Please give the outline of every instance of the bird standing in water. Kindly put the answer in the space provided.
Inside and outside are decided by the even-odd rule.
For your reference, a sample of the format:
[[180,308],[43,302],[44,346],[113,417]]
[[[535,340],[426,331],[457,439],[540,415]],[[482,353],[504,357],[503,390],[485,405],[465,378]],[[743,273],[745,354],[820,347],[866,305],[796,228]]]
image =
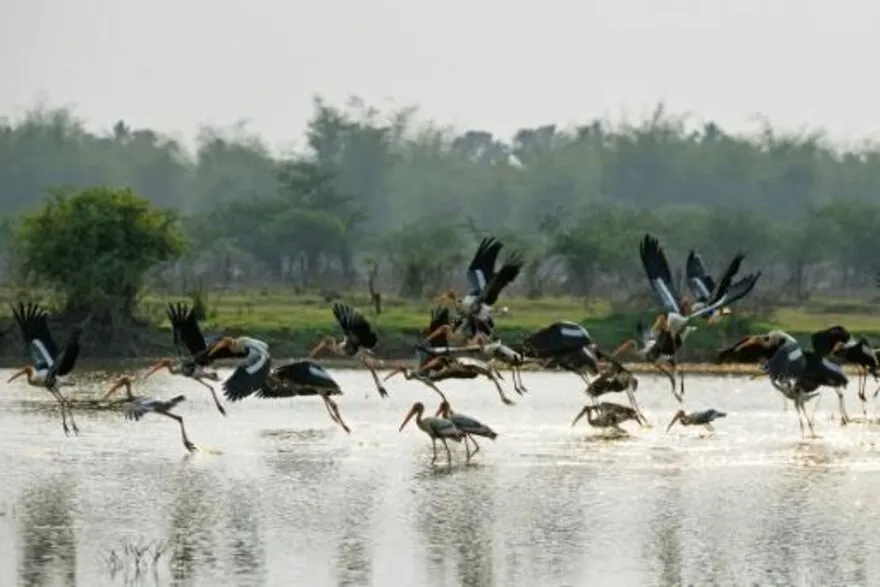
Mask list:
[[[450,405],[447,401],[442,401],[437,410],[436,416],[450,421],[460,430],[465,434],[464,438],[464,442],[466,450],[466,462],[469,462],[472,457],[479,451],[479,446],[473,436],[480,436],[488,438],[493,441],[497,438],[497,434],[488,426],[475,419],[460,413],[453,412]],[[471,453],[468,444],[468,439],[474,445],[474,449]]]
[[420,402],[415,402],[398,430],[401,432],[408,422],[415,416],[417,426],[431,438],[432,442],[433,453],[432,464],[436,463],[437,455],[436,443],[438,439],[442,441],[447,454],[447,459],[448,465],[451,469],[451,454],[446,440],[450,439],[456,442],[461,442],[465,435],[461,430],[456,427],[454,423],[446,419],[435,417],[429,417],[423,418],[425,406]]
[[667,427],[667,433],[672,427],[677,422],[684,426],[701,425],[711,432],[715,432],[714,428],[711,423],[716,419],[726,417],[728,414],[712,409],[708,409],[700,412],[693,412],[689,414],[682,410],[677,411]]

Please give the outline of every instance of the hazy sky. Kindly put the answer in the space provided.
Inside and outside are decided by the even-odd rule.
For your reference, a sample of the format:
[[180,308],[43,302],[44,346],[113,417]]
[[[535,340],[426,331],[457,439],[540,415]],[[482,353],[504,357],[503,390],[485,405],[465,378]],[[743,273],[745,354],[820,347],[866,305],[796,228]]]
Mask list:
[[880,134],[880,3],[861,0],[318,0],[0,0],[0,113],[15,116],[41,99],[52,105],[69,105],[94,128],[109,128],[117,118],[191,138],[200,123],[227,125],[244,118],[275,146],[299,139],[315,92],[340,102],[353,93],[376,105],[418,105],[424,117],[460,127],[487,129],[507,136],[521,126],[585,121],[597,116],[641,118],[662,98],[674,112],[692,112],[697,119],[712,117],[733,131],[755,128],[754,115],[760,112],[781,128],[824,127],[834,138],[852,141]]

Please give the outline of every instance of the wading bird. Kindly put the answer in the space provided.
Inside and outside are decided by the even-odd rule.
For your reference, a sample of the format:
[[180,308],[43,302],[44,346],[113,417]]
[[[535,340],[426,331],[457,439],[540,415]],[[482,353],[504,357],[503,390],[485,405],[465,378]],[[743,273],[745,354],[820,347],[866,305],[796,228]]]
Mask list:
[[715,431],[711,423],[716,419],[726,417],[727,414],[713,409],[709,409],[699,412],[693,412],[689,414],[682,410],[677,411],[673,418],[670,422],[666,429],[667,433],[671,429],[674,424],[678,422],[683,426],[702,425],[709,431],[714,433]]
[[280,366],[271,371],[261,386],[254,391],[255,396],[262,399],[269,399],[317,395],[322,399],[332,421],[339,425],[345,432],[350,433],[350,429],[343,420],[337,404],[328,396],[335,395],[341,395],[342,391],[338,384],[322,366],[310,360],[306,359],[291,362]]
[[[469,462],[474,455],[476,455],[480,448],[473,436],[481,436],[494,441],[498,435],[489,427],[475,419],[465,415],[453,412],[449,403],[444,401],[439,405],[436,416],[450,421],[464,434],[464,441],[466,452],[466,462]],[[474,448],[473,452],[469,451],[468,440],[473,444]]]
[[644,425],[638,413],[633,409],[629,407],[609,402],[602,402],[598,404],[588,404],[577,414],[572,423],[573,428],[582,417],[586,416],[589,424],[594,427],[604,429],[610,429],[619,433],[628,434],[625,430],[620,427],[620,423],[630,420],[636,421],[640,426]]
[[[701,256],[691,249],[686,261],[686,281],[694,300],[692,306],[695,311],[706,306],[718,296],[721,287],[727,288],[738,271],[745,256],[741,251],[736,254],[723,275],[720,282],[716,283],[706,269]],[[721,316],[731,314],[730,307],[723,307],[705,316],[710,323]]]
[[179,395],[165,401],[149,397],[137,398],[127,404],[123,409],[124,417],[129,420],[138,421],[142,419],[145,414],[152,412],[169,418],[178,422],[180,428],[183,445],[190,454],[198,449],[188,438],[182,416],[170,412],[174,407],[185,400],[185,396]]
[[[854,365],[858,379],[858,397],[862,405],[863,415],[867,415],[866,411],[867,395],[866,397],[867,378],[869,374],[874,377],[875,383],[880,377],[880,364],[875,350],[865,337],[856,338],[843,328],[838,326],[828,330],[839,328],[847,337],[835,341],[828,355],[845,363]],[[816,349],[817,344],[815,337],[827,331],[821,331],[813,335],[813,348]],[[877,396],[876,390],[873,397]]]
[[381,366],[381,362],[376,359],[372,350],[378,342],[378,338],[372,329],[370,324],[362,314],[350,306],[340,303],[334,303],[332,309],[335,319],[343,330],[344,336],[341,340],[337,341],[331,337],[325,337],[310,351],[309,358],[315,358],[322,349],[327,349],[338,355],[357,358],[370,372],[380,396],[387,397],[388,393],[380,381],[375,370],[375,366]]
[[268,344],[263,341],[248,337],[223,337],[208,352],[209,357],[220,355],[227,352],[234,357],[243,359],[230,376],[223,384],[225,397],[231,401],[236,401],[248,396],[263,386],[271,370],[271,359]]
[[846,424],[848,420],[841,388],[847,386],[848,380],[838,364],[811,351],[805,351],[796,343],[788,342],[764,365],[764,371],[770,378],[772,384],[787,398],[794,402],[799,416],[799,423],[803,435],[803,424],[801,414],[806,417],[811,433],[814,433],[813,426],[805,411],[804,404],[817,395],[816,391],[823,386],[833,388],[838,396],[842,424]]
[[[684,388],[684,378],[677,358],[678,352],[687,336],[696,328],[687,325],[681,333],[674,335],[668,330],[657,332],[646,330],[641,320],[636,323],[636,337],[625,341],[613,352],[612,357],[616,357],[628,350],[632,350],[668,378],[672,393],[679,403],[683,402]],[[664,363],[670,366],[671,370],[664,368]],[[676,389],[676,381],[678,381],[680,392]]]
[[452,440],[456,442],[461,442],[465,435],[462,431],[455,426],[450,420],[434,417],[423,417],[425,406],[420,402],[415,402],[399,428],[399,432],[403,430],[407,423],[415,416],[417,426],[432,439],[433,457],[431,463],[434,464],[437,458],[437,450],[436,443],[438,439],[442,441],[447,455],[448,466],[451,468],[451,454],[446,440]]
[[[73,370],[80,352],[79,340],[84,326],[90,318],[74,328],[64,348],[59,351],[48,328],[48,313],[34,303],[19,303],[18,308],[13,307],[12,312],[33,359],[33,366],[26,366],[11,376],[7,382],[11,382],[21,376],[26,376],[27,384],[48,390],[61,406],[62,422],[64,433],[69,435],[71,428],[75,435],[79,433],[71,408],[69,400],[62,395],[59,388],[72,385],[61,380]],[[70,420],[70,428],[67,423],[68,416]]]
[[715,289],[710,299],[699,307],[695,307],[693,303],[686,298],[680,298],[676,292],[665,254],[657,239],[646,234],[640,246],[640,258],[651,288],[664,311],[655,322],[653,331],[669,330],[674,334],[681,333],[691,320],[699,317],[708,316],[726,306],[730,305],[749,294],[761,276],[761,272],[751,274],[736,282],[732,282],[732,268],[739,269],[735,259]]
[[[429,380],[435,382],[445,379],[472,379],[482,376],[488,378],[495,386],[501,400],[506,405],[514,405],[513,401],[508,398],[500,384],[499,379],[503,379],[500,373],[489,364],[479,359],[468,356],[453,357],[447,354],[444,348],[436,349],[420,343],[415,345],[417,349],[433,357],[424,363],[417,372],[421,376],[425,376]],[[418,377],[410,375],[407,369],[399,368],[391,373],[386,379],[397,372],[402,373],[406,379],[414,379]]]
[[[732,283],[731,266],[722,278],[708,303],[696,309],[689,299],[680,299],[674,288],[671,274],[666,257],[656,238],[646,234],[640,246],[640,255],[643,267],[651,287],[664,312],[657,317],[651,330],[654,336],[667,331],[674,337],[684,332],[689,323],[696,318],[710,315],[714,312],[746,296],[754,287],[762,273],[751,274],[735,283]],[[672,359],[677,363],[677,355],[679,348],[675,348]],[[680,398],[684,394],[682,381]]]
[[179,355],[178,359],[164,358],[153,364],[144,376],[147,378],[165,368],[171,375],[180,375],[194,380],[210,391],[216,407],[221,414],[226,415],[225,409],[221,403],[213,387],[204,380],[219,381],[219,374],[207,367],[217,359],[234,358],[231,353],[223,353],[209,357],[208,351],[221,337],[204,338],[199,326],[195,308],[190,308],[184,303],[168,304],[167,315],[172,325],[174,343]]
[[524,264],[521,255],[517,250],[510,254],[499,270],[495,271],[496,260],[503,244],[493,237],[485,237],[481,242],[468,268],[467,275],[470,287],[468,294],[461,299],[451,290],[439,295],[436,303],[453,305],[463,319],[454,327],[448,324],[429,334],[428,341],[442,335],[454,340],[463,339],[465,343],[486,343],[490,341],[494,326],[492,319],[493,308],[502,290],[517,277]]
[[719,352],[716,359],[717,363],[751,363],[756,364],[770,360],[783,345],[790,343],[798,344],[795,338],[786,332],[779,330],[773,330],[764,335],[750,335],[743,338]]
[[598,403],[598,398],[608,393],[614,393],[625,392],[632,408],[638,416],[640,424],[647,425],[647,421],[640,409],[635,397],[635,392],[638,388],[638,379],[619,362],[609,357],[609,366],[601,372],[599,376],[590,383],[586,390],[587,395],[593,399],[594,403]]

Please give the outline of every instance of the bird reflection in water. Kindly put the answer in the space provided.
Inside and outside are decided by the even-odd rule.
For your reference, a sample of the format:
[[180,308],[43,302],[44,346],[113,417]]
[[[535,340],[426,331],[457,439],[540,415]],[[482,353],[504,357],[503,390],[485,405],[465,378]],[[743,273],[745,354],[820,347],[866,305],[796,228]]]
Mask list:
[[22,543],[18,584],[27,587],[34,587],[55,584],[58,574],[64,586],[76,586],[76,540],[73,524],[73,487],[60,477],[51,477],[43,480],[25,491],[20,506],[22,513],[19,533]]
[[176,581],[187,581],[193,578],[199,566],[210,569],[213,565],[215,549],[210,529],[214,527],[216,514],[213,507],[216,497],[215,488],[222,484],[210,474],[190,467],[188,459],[176,472],[169,489],[174,496],[169,517],[168,542],[170,553],[170,570],[172,578]]
[[346,484],[341,514],[342,518],[342,528],[339,538],[336,555],[336,565],[337,585],[342,586],[373,585],[371,560],[370,535],[378,496],[381,492],[376,483],[379,476],[371,475],[362,479],[353,479]]
[[[454,584],[471,587],[478,587],[494,584],[492,551],[495,489],[493,472],[487,468],[461,470],[463,474],[445,477],[442,491],[437,491],[431,481],[420,482],[418,492],[414,497],[413,510],[418,513],[415,517],[418,531],[422,534],[427,555],[426,568],[427,574],[439,585]],[[455,579],[450,581],[445,575],[449,570],[446,563],[454,561]]]

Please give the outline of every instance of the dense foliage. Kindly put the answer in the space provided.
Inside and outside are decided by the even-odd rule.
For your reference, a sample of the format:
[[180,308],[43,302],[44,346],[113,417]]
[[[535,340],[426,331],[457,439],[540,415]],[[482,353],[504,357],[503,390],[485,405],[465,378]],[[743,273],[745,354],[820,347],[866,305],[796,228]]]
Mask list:
[[[592,121],[569,130],[548,126],[522,129],[506,141],[478,129],[459,132],[418,121],[412,108],[384,115],[356,101],[341,109],[316,100],[314,115],[306,131],[303,152],[275,158],[265,144],[239,126],[229,130],[205,129],[198,137],[195,153],[188,153],[178,142],[149,129],[133,129],[121,121],[105,134],[90,134],[68,110],[35,110],[22,120],[0,124],[0,199],[7,214],[38,206],[48,186],[129,186],[155,204],[181,213],[189,244],[188,268],[208,280],[287,281],[307,287],[354,284],[375,261],[380,267],[379,287],[409,296],[431,295],[450,279],[462,279],[461,265],[477,236],[491,232],[528,251],[529,266],[513,289],[534,296],[552,293],[608,295],[631,291],[641,277],[637,264],[637,242],[644,230],[660,235],[679,268],[689,247],[697,247],[716,271],[738,247],[747,249],[749,266],[763,268],[762,290],[800,299],[818,287],[851,290],[871,284],[880,248],[874,232],[880,218],[880,149],[836,150],[819,135],[780,136],[768,126],[756,136],[735,136],[710,121],[696,128],[658,108],[653,118],[636,125]],[[150,259],[169,258],[174,246],[164,255],[152,251]],[[124,286],[104,281],[102,287]]]
[[25,270],[63,296],[63,303],[69,311],[90,311],[106,315],[115,312],[129,317],[147,271],[157,264],[176,258],[183,252],[183,237],[177,228],[175,214],[157,208],[128,189],[92,188],[77,192],[55,194],[35,212],[23,215],[17,231],[21,261]]

